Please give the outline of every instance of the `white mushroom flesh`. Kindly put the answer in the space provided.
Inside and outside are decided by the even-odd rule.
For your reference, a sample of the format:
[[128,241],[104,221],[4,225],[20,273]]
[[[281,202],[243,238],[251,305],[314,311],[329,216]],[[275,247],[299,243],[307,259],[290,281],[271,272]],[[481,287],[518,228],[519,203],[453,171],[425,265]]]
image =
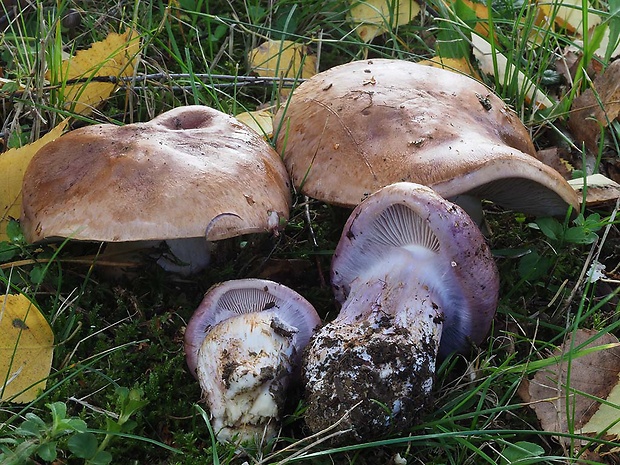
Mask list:
[[285,393],[295,366],[294,362],[296,354],[294,339],[297,329],[280,320],[272,310],[263,312],[243,314],[218,323],[207,335],[198,353],[197,375],[212,417],[213,427],[220,441],[234,440],[243,441],[273,436],[278,428],[278,420],[286,398]]

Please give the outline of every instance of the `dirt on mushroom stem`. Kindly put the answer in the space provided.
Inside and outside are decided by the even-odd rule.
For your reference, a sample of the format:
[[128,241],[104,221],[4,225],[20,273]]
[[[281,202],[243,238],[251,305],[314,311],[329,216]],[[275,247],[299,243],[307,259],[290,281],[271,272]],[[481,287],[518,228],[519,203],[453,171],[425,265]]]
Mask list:
[[[308,409],[306,413],[306,422],[312,431],[319,431],[331,426],[346,414],[345,419],[339,425],[338,430],[343,431],[351,428],[351,432],[336,437],[334,442],[343,443],[353,440],[369,440],[404,430],[419,422],[425,408],[432,403],[432,393],[428,388],[434,381],[436,343],[432,338],[416,341],[407,328],[392,325],[393,316],[383,315],[380,320],[381,325],[392,330],[384,332],[376,330],[371,324],[334,326],[327,334],[321,333],[311,344],[327,347],[329,352],[321,365],[305,372],[306,378],[316,376],[316,370],[323,370],[321,376],[330,380],[330,386],[325,386],[319,381],[308,394]],[[419,363],[410,363],[415,353]]]
[[[372,282],[358,283],[357,289],[352,289],[348,305],[354,306],[359,313],[357,317],[350,316],[344,306],[339,318],[323,327],[311,340],[305,352],[303,365],[308,405],[305,418],[310,430],[317,432],[333,425],[343,417],[337,428],[342,434],[333,440],[338,443],[375,439],[394,432],[402,431],[418,423],[422,412],[432,401],[432,388],[442,323],[441,312],[429,294],[413,296],[401,305],[401,292],[386,292],[387,285],[384,278]],[[401,286],[400,291],[410,292]]]
[[332,260],[332,285],[337,299],[343,305],[336,319],[324,326],[312,337],[304,355],[302,366],[308,405],[305,421],[315,434],[327,428],[342,433],[337,439],[341,442],[369,441],[395,432],[402,433],[420,421],[421,414],[431,401],[437,356],[465,350],[471,342],[484,339],[497,305],[499,279],[495,263],[480,231],[464,211],[424,186],[410,183],[396,183],[377,191],[355,208],[345,226]]

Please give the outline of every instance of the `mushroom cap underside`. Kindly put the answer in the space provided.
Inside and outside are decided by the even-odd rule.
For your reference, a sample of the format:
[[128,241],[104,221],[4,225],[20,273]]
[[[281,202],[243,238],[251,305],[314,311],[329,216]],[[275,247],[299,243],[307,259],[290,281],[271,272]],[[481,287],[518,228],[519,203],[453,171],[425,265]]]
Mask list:
[[288,327],[295,328],[297,332],[293,337],[293,341],[297,348],[297,356],[301,356],[302,351],[316,328],[321,324],[321,320],[313,306],[301,295],[284,285],[268,280],[251,278],[228,281],[214,285],[207,292],[204,298],[192,316],[185,331],[184,344],[187,364],[192,374],[196,375],[197,355],[206,334],[219,323],[243,314],[266,311],[272,312]]
[[169,110],[149,122],[116,126],[109,124],[96,125],[71,131],[44,147],[35,155],[24,176],[21,224],[27,239],[33,241],[56,237],[108,242],[201,237],[212,219],[223,213],[235,213],[217,219],[210,230],[208,240],[218,240],[242,234],[274,230],[281,219],[288,219],[290,204],[290,192],[288,176],[279,156],[260,136],[226,114],[204,106],[187,106]]
[[[436,296],[444,316],[444,327],[441,339],[440,355],[466,349],[472,343],[479,344],[486,337],[497,307],[499,288],[498,271],[486,241],[477,226],[461,208],[442,198],[430,188],[412,183],[396,183],[379,190],[355,208],[346,224],[332,261],[332,282],[337,300],[343,302],[347,299],[353,282],[373,267],[381,267],[382,260],[390,260],[395,256],[401,256],[403,260],[410,260],[407,266],[420,267],[429,266],[419,271],[425,278],[430,293]],[[424,257],[423,262],[415,257]]]
[[[552,204],[533,207],[548,214],[563,214],[568,205],[577,206],[576,194],[558,173],[535,158],[535,151],[529,134],[514,112],[484,86],[471,78],[451,72],[399,60],[378,59],[351,63],[335,67],[317,75],[301,85],[278,113],[274,127],[279,127],[276,146],[282,154],[293,183],[306,194],[329,203],[353,207],[369,194],[389,184],[404,181],[433,186],[441,195],[452,196],[478,189],[500,178],[511,183],[507,189],[517,193],[533,187]],[[532,207],[532,203],[515,200],[511,205],[526,212]],[[450,192],[442,192],[442,184],[451,184]],[[498,196],[489,200],[504,201],[506,196]],[[501,168],[493,168],[494,163],[500,163]]]

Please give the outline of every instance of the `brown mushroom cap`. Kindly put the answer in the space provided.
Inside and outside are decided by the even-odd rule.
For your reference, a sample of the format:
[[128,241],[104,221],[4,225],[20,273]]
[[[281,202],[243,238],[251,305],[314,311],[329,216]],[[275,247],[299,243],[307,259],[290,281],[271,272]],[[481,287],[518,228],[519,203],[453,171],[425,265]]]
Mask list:
[[291,99],[278,113],[274,127],[279,128],[276,147],[283,157],[293,182],[303,193],[326,202],[351,207],[380,188],[399,181],[409,181],[430,186],[445,197],[469,194],[490,199],[506,207],[536,214],[564,214],[568,205],[577,206],[577,199],[573,190],[557,172],[536,159],[533,144],[526,128],[501,99],[480,83],[466,76],[401,60],[374,59],[341,65],[316,75],[298,87]]
[[21,224],[27,239],[33,241],[56,237],[69,237],[73,239],[112,242],[198,237],[204,237],[206,228],[212,219],[223,213],[234,213],[217,219],[210,230],[207,240],[218,240],[242,234],[273,230],[279,226],[280,219],[288,219],[290,203],[290,192],[288,176],[279,156],[260,136],[230,116],[205,106],[186,106],[171,110],[148,122],[119,126],[104,124],[73,130],[47,145],[36,154],[24,176]]

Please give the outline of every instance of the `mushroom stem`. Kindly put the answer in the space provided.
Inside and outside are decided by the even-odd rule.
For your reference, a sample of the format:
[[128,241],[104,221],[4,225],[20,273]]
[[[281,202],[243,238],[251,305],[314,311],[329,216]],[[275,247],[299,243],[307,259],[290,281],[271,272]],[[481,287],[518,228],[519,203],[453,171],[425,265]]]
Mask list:
[[[381,261],[364,277],[355,281],[338,317],[323,327],[311,341],[305,367],[306,387],[309,409],[319,409],[322,413],[309,411],[307,417],[311,419],[310,428],[315,431],[327,428],[361,401],[360,408],[353,409],[342,427],[352,427],[358,439],[380,436],[393,429],[398,430],[417,422],[418,413],[430,402],[436,362],[443,323],[443,314],[433,291],[427,280],[419,276],[419,271],[406,264],[407,258],[388,257]],[[360,374],[369,381],[362,383],[350,381],[360,378]],[[325,389],[325,381],[334,385],[334,390]]]
[[343,306],[338,316],[312,337],[304,355],[302,366],[308,404],[306,423],[315,433],[337,423],[340,430],[349,429],[352,434],[340,436],[339,440],[369,440],[407,428],[418,422],[431,397],[436,360],[456,351],[464,351],[483,340],[490,327],[497,304],[499,281],[493,257],[479,229],[462,209],[442,198],[429,188],[411,183],[397,183],[375,192],[354,209],[346,224],[332,261],[331,279],[336,298]]
[[[371,326],[380,329],[381,323],[386,317],[392,319],[392,324],[399,327],[409,328],[412,338],[412,342],[423,342],[433,348],[431,355],[436,358],[441,336],[443,320],[443,314],[440,308],[429,292],[417,290],[429,288],[421,283],[416,287],[417,283],[401,281],[397,284],[391,284],[389,278],[366,283],[366,287],[353,288],[349,298],[344,304],[341,315],[335,321],[341,324],[357,324],[363,317]],[[365,312],[362,318],[354,317],[354,312]]]
[[198,379],[211,414],[213,427],[220,442],[231,440],[239,442],[272,438],[277,432],[282,414],[288,403],[289,386],[295,385],[299,381],[301,355],[313,332],[321,323],[320,317],[309,302],[289,288],[271,281],[258,279],[244,279],[224,282],[214,286],[210,289],[188,323],[184,337],[184,347],[189,369]]
[[379,260],[351,283],[349,292],[338,317],[343,323],[355,322],[366,317],[366,314],[377,309],[396,318],[395,322],[403,326],[441,317],[440,303],[442,295],[438,295],[442,281],[441,272],[436,262],[436,254],[423,247],[412,245],[405,248],[388,251],[383,259]]
[[295,365],[294,360],[296,351],[293,339],[298,330],[279,319],[274,312],[265,311],[261,313],[253,313],[246,316],[242,323],[238,317],[227,320],[214,328],[211,334],[206,338],[198,352],[198,376],[202,390],[207,400],[212,416],[213,428],[221,442],[236,438],[240,440],[249,440],[260,436],[273,437],[279,425],[280,410],[284,404],[288,387]]

